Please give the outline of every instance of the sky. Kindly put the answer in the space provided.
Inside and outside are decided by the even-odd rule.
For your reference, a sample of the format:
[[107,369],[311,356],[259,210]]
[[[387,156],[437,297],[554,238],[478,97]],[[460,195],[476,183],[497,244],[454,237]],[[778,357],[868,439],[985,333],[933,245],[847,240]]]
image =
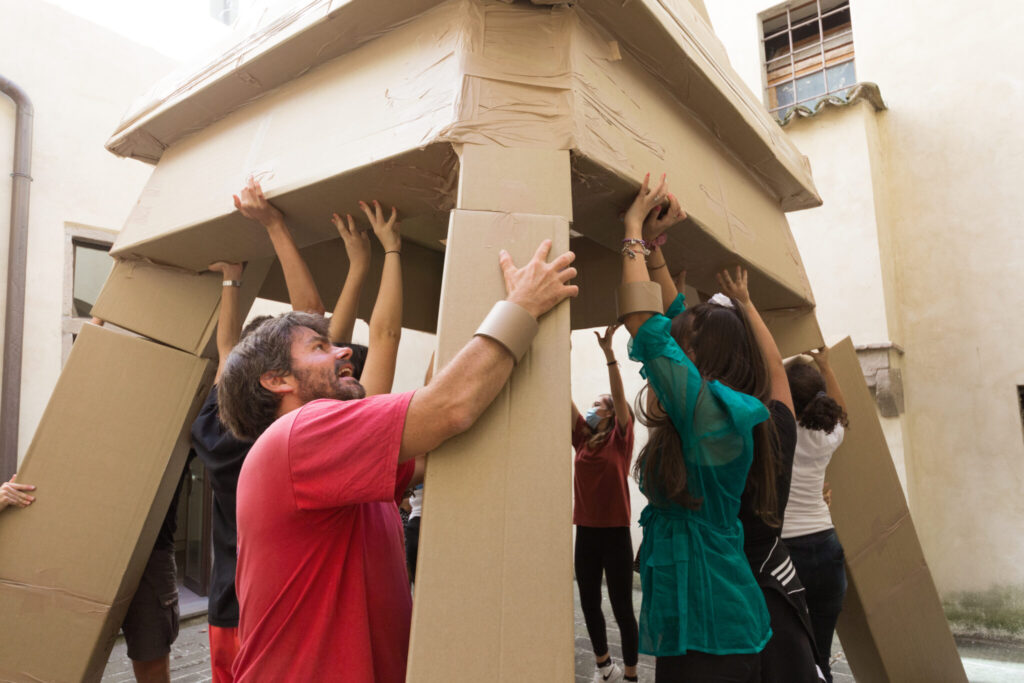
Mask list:
[[[180,62],[188,61],[209,52],[217,43],[226,39],[231,33],[229,26],[213,18],[211,5],[224,0],[45,0],[52,4],[152,48],[165,55]],[[251,4],[251,0],[240,0],[243,7]]]

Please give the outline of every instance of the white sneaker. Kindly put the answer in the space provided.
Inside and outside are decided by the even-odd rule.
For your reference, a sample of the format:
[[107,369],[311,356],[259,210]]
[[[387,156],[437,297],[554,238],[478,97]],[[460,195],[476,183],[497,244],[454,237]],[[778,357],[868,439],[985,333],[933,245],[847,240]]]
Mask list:
[[623,671],[618,665],[613,662],[610,666],[604,667],[598,667],[593,678],[593,683],[622,683],[624,675]]

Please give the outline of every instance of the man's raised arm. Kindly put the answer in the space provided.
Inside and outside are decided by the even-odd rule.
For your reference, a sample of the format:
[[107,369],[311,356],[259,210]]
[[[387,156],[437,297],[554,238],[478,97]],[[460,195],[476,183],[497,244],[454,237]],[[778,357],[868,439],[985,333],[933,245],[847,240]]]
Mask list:
[[[446,440],[469,429],[496,397],[510,376],[514,363],[512,352],[501,342],[478,332],[441,372],[435,375],[429,385],[417,391],[411,400],[406,417],[399,460],[403,461],[435,449]],[[508,254],[502,250],[500,260],[508,295],[505,300],[504,330],[514,336],[523,331],[522,325],[535,327],[536,320],[566,298],[577,295],[578,287],[566,283],[576,276],[576,268],[570,267],[576,255],[569,251],[546,263],[551,247],[550,240],[544,240],[531,261],[522,268],[517,268]],[[496,316],[494,310],[488,321]],[[492,325],[492,331],[501,327]]]

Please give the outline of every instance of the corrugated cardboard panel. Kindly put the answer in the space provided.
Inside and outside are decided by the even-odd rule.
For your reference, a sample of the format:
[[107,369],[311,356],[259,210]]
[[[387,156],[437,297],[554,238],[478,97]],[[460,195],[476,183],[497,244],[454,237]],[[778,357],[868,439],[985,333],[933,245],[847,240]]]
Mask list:
[[92,315],[142,335],[196,355],[200,353],[213,335],[216,326],[222,287],[222,275],[214,272],[199,273],[139,260],[118,260],[111,272],[93,308]]
[[848,592],[837,630],[856,679],[870,683],[877,681],[967,681],[936,590],[921,549],[879,420],[851,340],[847,338],[831,349],[830,360],[846,400],[850,426],[843,443],[832,459],[827,476],[833,490],[831,512],[835,528],[846,553],[848,578],[855,589]]
[[[436,331],[436,326],[444,258],[444,254],[409,241],[403,241],[402,252],[403,304],[403,327],[432,333]],[[339,296],[348,271],[348,260],[341,238],[304,248],[300,251],[312,274],[327,309],[332,310]],[[378,293],[384,253],[376,239],[371,237],[371,267],[359,302],[358,316],[368,322]],[[288,293],[280,263],[275,261],[259,294],[263,298],[288,302]],[[403,222],[401,229],[404,236],[407,228]]]
[[[0,522],[0,582],[5,594],[0,602],[0,679],[19,681],[61,681],[98,680],[120,623],[146,562],[184,466],[189,444],[188,429],[212,381],[212,366],[208,361],[144,339],[85,325],[79,335],[18,473],[19,480],[37,485],[36,502],[26,509],[6,511]],[[69,634],[65,640],[39,637],[45,633]]]
[[775,341],[783,357],[785,358],[820,348],[825,344],[813,309],[782,309],[780,310],[759,310]]
[[[560,216],[572,222],[571,181],[569,154],[562,150],[519,148],[510,148],[491,145],[466,144],[460,146],[459,152],[463,167],[479,169],[501,169],[496,178],[488,177],[495,174],[465,173],[459,175],[459,208],[471,210],[504,211]],[[547,191],[537,192],[537,186],[545,187]]]
[[[459,681],[509,682],[522,680],[524,670],[537,681],[572,681],[574,667],[571,535],[571,450],[569,420],[569,306],[567,301],[540,320],[540,333],[501,394],[470,431],[448,442],[428,458],[425,499],[419,549],[408,679],[412,683]],[[528,261],[543,238],[552,238],[554,255],[568,249],[568,223],[560,217],[455,210],[451,218],[438,337],[438,364],[443,367],[469,339],[494,302],[506,295],[497,261],[499,248],[505,248],[520,266]]]

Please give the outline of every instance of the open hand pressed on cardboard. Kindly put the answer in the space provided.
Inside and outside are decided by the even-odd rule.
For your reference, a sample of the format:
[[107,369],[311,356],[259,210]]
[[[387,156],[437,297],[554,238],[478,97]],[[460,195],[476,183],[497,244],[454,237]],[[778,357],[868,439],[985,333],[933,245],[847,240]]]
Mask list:
[[516,267],[511,257],[505,250],[501,250],[499,260],[503,275],[508,296],[506,300],[520,306],[537,319],[568,297],[575,297],[578,293],[578,286],[566,283],[577,275],[576,267],[570,267],[576,256],[571,250],[562,254],[549,263],[547,261],[552,245],[551,240],[543,240],[531,260],[521,268]]
[[745,268],[737,266],[734,274],[730,274],[729,269],[724,269],[716,275],[722,293],[736,300],[746,308],[751,302],[748,285],[748,274]]
[[13,475],[10,480],[0,485],[0,511],[10,506],[14,506],[25,508],[35,501],[35,497],[27,492],[34,491],[36,487],[34,485],[20,484],[16,482],[16,475]]
[[241,214],[247,218],[258,222],[265,227],[269,227],[283,221],[283,213],[267,200],[259,183],[254,177],[250,176],[245,187],[241,191],[239,195],[233,195],[234,204]]

